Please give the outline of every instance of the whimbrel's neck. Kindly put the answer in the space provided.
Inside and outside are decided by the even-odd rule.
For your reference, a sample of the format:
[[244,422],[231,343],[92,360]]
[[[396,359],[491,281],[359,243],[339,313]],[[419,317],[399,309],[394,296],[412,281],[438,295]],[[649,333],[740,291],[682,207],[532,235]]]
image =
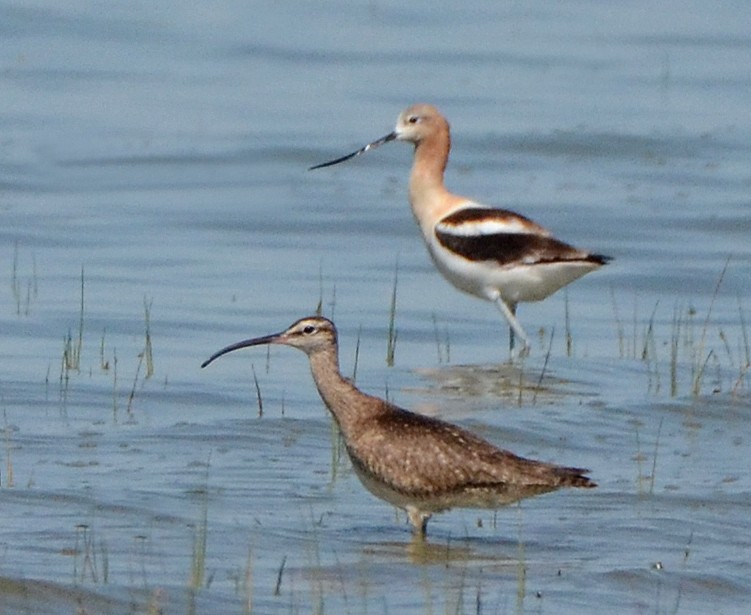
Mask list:
[[321,397],[339,425],[345,436],[357,428],[357,424],[364,419],[379,412],[382,405],[378,399],[367,395],[358,390],[351,382],[343,377],[339,370],[338,356],[336,348],[329,347],[315,352],[309,355],[311,370],[314,381]]
[[444,186],[444,173],[448,159],[450,147],[450,135],[447,126],[429,135],[415,146],[413,165],[411,171],[409,185],[409,198],[413,213],[425,237],[429,237],[434,223],[455,208],[457,197],[449,193]]

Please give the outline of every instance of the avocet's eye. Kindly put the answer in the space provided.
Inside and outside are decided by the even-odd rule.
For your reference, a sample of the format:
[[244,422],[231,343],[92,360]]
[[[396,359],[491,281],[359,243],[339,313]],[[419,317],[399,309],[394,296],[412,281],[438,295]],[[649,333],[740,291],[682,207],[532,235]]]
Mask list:
[[308,325],[304,327],[303,332],[304,334],[308,335],[313,334],[316,330],[316,328],[312,325]]
[[419,117],[418,115],[412,115],[407,120],[409,124],[414,124],[418,123],[420,118]]

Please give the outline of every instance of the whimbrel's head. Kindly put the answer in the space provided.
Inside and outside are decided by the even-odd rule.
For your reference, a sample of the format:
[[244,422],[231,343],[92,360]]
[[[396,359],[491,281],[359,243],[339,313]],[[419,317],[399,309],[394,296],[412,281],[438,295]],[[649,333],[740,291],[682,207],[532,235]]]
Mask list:
[[337,342],[337,334],[335,326],[330,320],[317,316],[299,319],[283,332],[249,339],[234,343],[218,351],[203,363],[201,367],[205,367],[224,354],[247,347],[269,344],[281,344],[298,348],[310,356],[316,352],[336,346]]
[[411,106],[400,113],[394,130],[386,135],[345,156],[310,167],[309,171],[338,164],[358,156],[385,143],[395,140],[407,141],[417,145],[428,137],[444,130],[448,133],[449,126],[447,121],[435,106],[424,103],[419,103]]

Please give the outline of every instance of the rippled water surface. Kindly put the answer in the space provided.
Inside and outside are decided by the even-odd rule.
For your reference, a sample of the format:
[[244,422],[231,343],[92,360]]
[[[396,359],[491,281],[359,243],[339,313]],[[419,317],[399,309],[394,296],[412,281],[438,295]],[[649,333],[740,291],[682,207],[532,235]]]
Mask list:
[[[496,2],[222,2],[206,4],[0,3],[0,409],[0,612],[48,613],[662,613],[745,612],[751,596],[750,396],[751,133],[748,10],[745,2]],[[427,545],[412,543],[405,516],[369,495],[358,482],[312,384],[304,355],[288,348],[251,349],[201,370],[200,363],[221,345],[278,330],[320,307],[340,328],[342,368],[361,388],[423,413],[454,421],[521,455],[591,468],[599,489],[549,494],[494,513],[456,510],[431,520]],[[525,213],[569,242],[613,256],[616,260],[540,304],[522,305],[518,315],[535,340],[525,364],[507,365],[507,330],[492,306],[458,293],[434,272],[405,199],[410,147],[394,143],[339,167],[308,173],[305,168],[352,150],[390,131],[400,109],[417,100],[437,104],[453,123],[453,151],[446,182],[457,192]],[[391,301],[396,283],[395,365],[386,362]]]

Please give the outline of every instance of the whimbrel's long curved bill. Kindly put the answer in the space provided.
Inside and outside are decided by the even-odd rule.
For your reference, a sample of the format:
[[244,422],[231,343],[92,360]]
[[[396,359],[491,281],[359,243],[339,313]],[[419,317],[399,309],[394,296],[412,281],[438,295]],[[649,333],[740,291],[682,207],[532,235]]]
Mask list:
[[245,340],[227,346],[216,352],[208,359],[202,363],[201,367],[204,368],[221,356],[230,352],[252,346],[275,343],[282,337],[283,333],[269,335]]
[[383,144],[391,141],[397,138],[397,132],[392,132],[387,135],[351,153],[336,159],[332,160],[311,167],[307,170],[313,170],[330,166],[332,166],[356,157],[372,149],[374,149]]

